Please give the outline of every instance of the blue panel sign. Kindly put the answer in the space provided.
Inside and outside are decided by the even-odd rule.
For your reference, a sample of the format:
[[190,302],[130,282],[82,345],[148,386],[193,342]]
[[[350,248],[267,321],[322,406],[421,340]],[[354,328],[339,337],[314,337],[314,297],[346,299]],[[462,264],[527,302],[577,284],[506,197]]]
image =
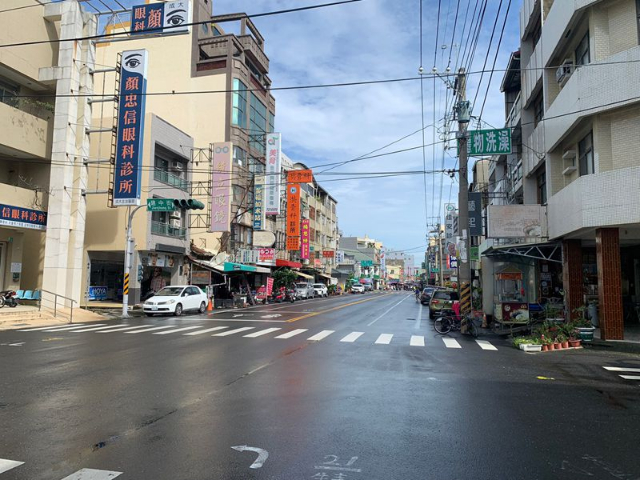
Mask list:
[[140,205],[141,178],[143,159],[143,142],[147,64],[147,50],[133,50],[122,52],[122,67],[120,87],[117,139],[115,166],[115,178],[113,196],[113,204],[117,206]]
[[150,34],[183,33],[189,31],[190,15],[190,0],[176,0],[171,2],[161,3],[156,3],[134,6],[131,12],[131,33],[140,34]]
[[43,211],[34,210],[26,208],[2,204],[0,204],[0,225],[41,230],[46,230],[47,218],[47,213]]
[[102,300],[106,300],[107,296],[107,286],[90,286],[88,293],[88,300],[93,301]]

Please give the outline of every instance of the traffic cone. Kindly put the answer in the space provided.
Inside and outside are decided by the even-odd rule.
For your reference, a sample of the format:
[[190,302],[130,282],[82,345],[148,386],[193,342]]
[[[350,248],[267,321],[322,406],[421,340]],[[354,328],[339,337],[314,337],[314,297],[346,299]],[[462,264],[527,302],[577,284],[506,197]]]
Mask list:
[[211,298],[209,298],[209,302],[206,310],[209,311],[213,311],[213,303]]

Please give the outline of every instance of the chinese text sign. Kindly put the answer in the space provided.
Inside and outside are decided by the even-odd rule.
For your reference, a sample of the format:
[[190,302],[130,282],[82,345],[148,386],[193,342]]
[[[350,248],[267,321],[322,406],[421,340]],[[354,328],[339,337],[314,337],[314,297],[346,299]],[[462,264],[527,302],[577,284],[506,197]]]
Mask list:
[[190,13],[190,0],[177,0],[164,3],[156,3],[134,6],[131,11],[131,33],[139,34],[150,33],[156,34],[177,33],[184,33],[189,31],[189,24],[191,20]]
[[280,173],[281,169],[281,135],[278,133],[271,133],[266,135],[266,162],[265,197],[264,202],[266,215],[280,215],[280,191],[281,177]]
[[255,178],[255,193],[254,198],[253,221],[253,230],[263,230],[263,225],[265,221],[264,204],[263,198],[264,194],[264,181],[265,177],[262,175],[257,175]]
[[231,180],[232,170],[232,146],[231,142],[226,142],[222,143],[213,143],[212,195],[211,204],[211,232],[230,232],[231,210],[232,186]]
[[309,259],[310,253],[310,223],[309,219],[303,219],[301,227],[301,252],[300,259]]
[[512,153],[511,135],[511,130],[508,128],[504,129],[484,130],[469,131],[468,154],[471,156],[508,154]]
[[[287,242],[287,250],[298,250],[299,246],[300,228],[301,224],[300,217],[300,186],[297,184],[287,184],[287,222],[286,226]],[[290,237],[296,237],[298,247],[294,249],[289,247],[293,244],[293,240],[290,244],[289,242]]]
[[0,225],[5,226],[10,226],[33,229],[40,230],[46,230],[47,218],[47,213],[43,211],[34,210],[26,208],[2,204],[0,204]]

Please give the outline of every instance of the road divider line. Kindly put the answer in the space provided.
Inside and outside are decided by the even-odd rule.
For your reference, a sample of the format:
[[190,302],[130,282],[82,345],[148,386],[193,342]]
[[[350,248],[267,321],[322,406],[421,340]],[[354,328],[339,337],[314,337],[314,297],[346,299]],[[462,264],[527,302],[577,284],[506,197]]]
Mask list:
[[158,330],[172,328],[176,327],[173,325],[170,326],[162,326],[150,328],[145,327],[137,330],[124,332],[124,333],[129,334],[134,334],[141,333]]
[[197,328],[201,328],[203,326],[197,325],[199,326],[192,326],[179,328],[171,330],[167,330],[160,332],[153,333],[156,335],[163,335],[181,332],[183,331],[192,330]]
[[328,309],[303,315],[286,321],[289,323],[292,323],[300,320],[316,316],[334,311],[351,306],[379,299],[392,294],[388,293],[390,294],[385,294],[371,298],[349,303]]
[[393,334],[381,334],[375,342],[375,344],[382,344],[386,345],[390,344],[391,341],[393,337]]
[[447,349],[448,348],[462,348],[458,341],[452,338],[442,337],[442,339]]
[[183,335],[188,336],[192,336],[199,335],[215,331],[217,331],[229,328],[228,326],[221,326],[219,327],[215,327],[202,330],[200,330],[183,334]]
[[422,336],[412,335],[410,341],[410,346],[414,346],[423,347],[425,346],[425,341],[424,336]]
[[496,350],[498,349],[489,342],[484,340],[475,340],[478,345],[484,350]]
[[254,327],[243,327],[235,329],[216,334],[212,335],[213,336],[218,336],[222,337],[231,335],[242,332],[242,331],[246,331],[251,330],[256,328]]
[[313,336],[308,338],[308,341],[318,341],[322,340],[335,332],[334,330],[324,330]]
[[281,328],[270,328],[262,330],[250,334],[244,335],[244,337],[249,338],[255,338],[277,331],[281,330]]
[[356,341],[358,338],[364,334],[364,332],[352,332],[340,340],[340,342],[352,343]]
[[296,329],[276,337],[274,338],[281,339],[287,339],[299,334],[303,333],[307,331],[307,329]]
[[383,317],[389,312],[403,302],[408,298],[410,298],[411,297],[407,296],[392,306],[382,314],[367,325],[367,326],[371,326],[376,322]]

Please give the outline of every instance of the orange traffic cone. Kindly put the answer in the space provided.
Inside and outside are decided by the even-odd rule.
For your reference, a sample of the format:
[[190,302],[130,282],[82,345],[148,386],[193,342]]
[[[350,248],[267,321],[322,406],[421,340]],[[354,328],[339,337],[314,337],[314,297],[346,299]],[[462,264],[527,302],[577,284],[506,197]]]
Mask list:
[[209,298],[209,302],[206,310],[209,311],[213,311],[213,303],[211,298]]

